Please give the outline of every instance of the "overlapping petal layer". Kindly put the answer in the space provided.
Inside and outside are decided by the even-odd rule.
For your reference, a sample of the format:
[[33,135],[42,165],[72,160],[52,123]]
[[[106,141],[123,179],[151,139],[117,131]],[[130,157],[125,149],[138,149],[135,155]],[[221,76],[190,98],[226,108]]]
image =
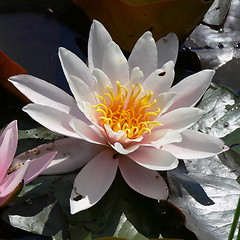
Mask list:
[[0,137],[0,170],[1,168],[0,175],[0,206],[2,205],[9,199],[21,182],[25,184],[29,183],[31,181],[35,178],[44,170],[45,170],[50,163],[56,155],[56,152],[50,152],[41,156],[42,157],[37,157],[33,160],[26,159],[25,164],[20,164],[13,166],[11,166],[14,161],[14,156],[16,151],[18,139],[18,134],[17,121],[13,121],[4,129]]
[[[15,76],[9,80],[33,102],[23,109],[45,127],[74,139],[62,139],[57,142],[54,149],[59,149],[59,153],[46,173],[60,173],[76,169],[87,163],[75,180],[70,201],[72,214],[88,208],[101,199],[113,181],[118,165],[125,180],[133,189],[146,196],[156,199],[166,199],[168,194],[167,185],[156,170],[167,170],[175,168],[178,163],[177,158],[202,158],[215,155],[223,150],[224,143],[219,139],[188,129],[203,115],[203,111],[193,107],[201,97],[209,85],[214,74],[214,70],[205,70],[188,77],[172,87],[174,76],[174,65],[177,58],[178,42],[175,34],[170,34],[156,43],[150,32],[146,32],[137,42],[128,60],[103,26],[97,21],[93,21],[90,31],[88,47],[88,67],[75,55],[68,50],[60,47],[59,52],[60,60],[74,98],[64,93],[60,96],[61,90],[39,79],[39,83],[29,84],[31,76]],[[78,154],[77,148],[71,147],[71,154],[67,157],[60,157],[68,140],[77,146],[85,141]],[[65,170],[60,168],[65,166]]]

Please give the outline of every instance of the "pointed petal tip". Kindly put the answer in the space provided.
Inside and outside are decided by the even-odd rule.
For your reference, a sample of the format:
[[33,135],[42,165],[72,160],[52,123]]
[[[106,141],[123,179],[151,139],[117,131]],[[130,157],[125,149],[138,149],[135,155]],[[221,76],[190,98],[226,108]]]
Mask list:
[[177,41],[178,41],[178,37],[175,33],[171,32],[172,33],[169,33],[164,37],[168,39],[173,39]]
[[21,80],[27,76],[29,77],[31,75],[25,74],[17,74],[19,75],[15,75],[8,78],[8,81],[12,82],[10,83],[19,82],[17,81]]
[[61,57],[65,55],[70,52],[72,52],[66,48],[62,47],[59,47],[58,50],[58,55],[61,60]]
[[58,54],[60,54],[66,49],[63,47],[59,47],[58,50]]
[[146,39],[150,39],[154,37],[152,37],[152,32],[148,31],[144,32],[146,33],[143,33],[142,37]]
[[11,129],[15,131],[19,130],[18,129],[17,122],[19,121],[16,120],[14,120],[8,124],[3,130],[4,131],[5,129],[5,131],[9,129]]

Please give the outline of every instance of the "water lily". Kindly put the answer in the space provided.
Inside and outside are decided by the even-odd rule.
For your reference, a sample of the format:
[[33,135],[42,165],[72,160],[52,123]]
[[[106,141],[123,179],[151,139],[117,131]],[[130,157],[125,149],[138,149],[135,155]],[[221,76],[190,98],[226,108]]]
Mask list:
[[[178,42],[175,34],[170,34],[156,43],[150,32],[145,32],[136,44],[127,60],[119,47],[113,40],[101,23],[94,21],[91,27],[88,45],[88,65],[67,49],[59,48],[59,55],[63,70],[74,97],[55,86],[49,83],[29,75],[20,75],[9,78],[12,83],[33,102],[22,109],[46,128],[69,137],[55,142],[52,148],[57,149],[59,153],[45,173],[61,173],[74,170],[85,165],[76,178],[74,184],[70,199],[71,212],[75,213],[88,208],[98,202],[110,187],[119,168],[122,175],[131,188],[144,195],[157,200],[168,198],[168,188],[158,171],[174,169],[178,164],[178,158],[192,159],[212,156],[222,151],[224,146],[222,141],[212,136],[188,129],[205,113],[201,110],[194,107],[208,87],[214,74],[214,70],[204,70],[188,77],[172,87],[174,76],[174,67],[178,50]],[[70,146],[71,150],[67,150]]]
[[18,188],[21,183],[26,184],[36,178],[49,164],[56,155],[56,152],[47,153],[33,160],[27,160],[24,165],[20,165],[13,167],[10,166],[14,160],[14,156],[17,148],[18,138],[18,134],[17,121],[13,121],[4,129],[0,137],[0,170],[1,168],[0,175],[0,206],[5,205],[15,192]]

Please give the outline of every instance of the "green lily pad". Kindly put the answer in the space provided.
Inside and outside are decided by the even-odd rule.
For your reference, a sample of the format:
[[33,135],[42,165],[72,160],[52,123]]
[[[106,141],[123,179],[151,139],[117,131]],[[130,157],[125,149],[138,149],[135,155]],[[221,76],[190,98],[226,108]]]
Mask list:
[[23,202],[18,203],[4,211],[2,218],[13,226],[32,233],[37,234],[48,237],[52,237],[53,240],[65,240],[69,239],[69,234],[67,224],[64,215],[63,215],[59,206],[56,200],[51,193],[47,195],[44,195],[38,198],[30,198]]

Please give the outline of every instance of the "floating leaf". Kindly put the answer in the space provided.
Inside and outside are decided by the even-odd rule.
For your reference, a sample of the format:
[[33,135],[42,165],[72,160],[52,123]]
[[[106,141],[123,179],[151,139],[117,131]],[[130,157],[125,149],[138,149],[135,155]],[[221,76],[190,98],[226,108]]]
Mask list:
[[[222,1],[215,1],[216,8],[210,9],[206,16],[206,22],[209,22],[210,25],[205,24],[201,24],[197,27],[194,30],[185,44],[198,54],[202,63],[203,68],[211,68],[216,69],[218,68],[227,62],[235,58],[239,58],[240,54],[240,30],[239,26],[240,14],[240,5],[239,0],[226,0]],[[212,24],[217,24],[222,21],[220,20],[224,17],[220,15],[224,14],[228,7],[227,15],[222,23],[218,26],[212,27]],[[227,78],[229,79],[229,75]]]
[[[80,212],[71,216],[69,209],[69,199],[73,183],[76,173],[52,176],[40,176],[32,182],[25,186],[21,194],[21,201],[34,198],[46,194],[50,191],[54,191],[54,195],[58,200],[68,220],[71,240],[90,239],[90,234],[94,239],[97,238],[119,234],[121,229],[125,235],[116,235],[128,239],[131,237],[142,235],[147,238],[159,237],[160,234],[165,237],[180,238],[187,240],[196,240],[195,235],[185,227],[184,222],[185,220],[179,209],[176,208],[167,202],[163,202],[159,203],[155,200],[143,196],[135,192],[125,183],[120,174],[118,174],[109,190],[99,202],[91,208]],[[135,230],[127,229],[130,224],[122,218],[123,212],[128,220],[133,225]]]
[[[189,177],[200,183],[207,194],[216,204],[209,206],[204,206],[195,201],[185,190],[181,198],[177,194],[173,188],[169,200],[182,210],[186,217],[187,226],[196,234],[199,240],[211,239],[212,240],[227,239],[230,230],[231,224],[240,193],[240,186],[236,180],[237,177],[236,172],[234,172],[223,164],[220,159],[221,155],[210,158],[202,159],[184,160],[189,173]],[[215,85],[215,87],[207,91],[199,105],[206,113],[193,128],[218,137],[223,137],[225,136],[239,127],[239,110],[240,112],[239,100],[235,95],[228,90]]]
[[23,202],[16,204],[5,210],[2,216],[5,221],[10,223],[13,226],[32,233],[39,234],[39,235],[52,237],[53,240],[63,240],[68,239],[68,231],[66,222],[64,217],[60,209],[58,204],[53,196],[51,194],[36,198],[30,198]]
[[223,139],[226,145],[239,154],[240,154],[240,128],[237,129],[233,132],[225,136]]
[[140,1],[128,0],[116,0],[112,1],[100,0],[73,0],[77,5],[82,8],[91,19],[96,19],[103,23],[108,30],[115,41],[125,50],[130,51],[137,40],[145,31],[151,31],[155,39],[157,40],[171,32],[176,33],[181,41],[185,40],[192,30],[199,24],[205,13],[212,3],[212,0],[202,1],[204,0],[168,0],[164,1],[158,0],[159,1],[145,0]]
[[198,106],[200,108],[206,112],[203,116],[193,127],[194,130],[199,130],[205,133],[221,138],[234,131],[240,127],[240,99],[234,94],[230,91],[225,88],[216,85],[212,85],[214,86],[208,90],[204,95],[202,100]]

